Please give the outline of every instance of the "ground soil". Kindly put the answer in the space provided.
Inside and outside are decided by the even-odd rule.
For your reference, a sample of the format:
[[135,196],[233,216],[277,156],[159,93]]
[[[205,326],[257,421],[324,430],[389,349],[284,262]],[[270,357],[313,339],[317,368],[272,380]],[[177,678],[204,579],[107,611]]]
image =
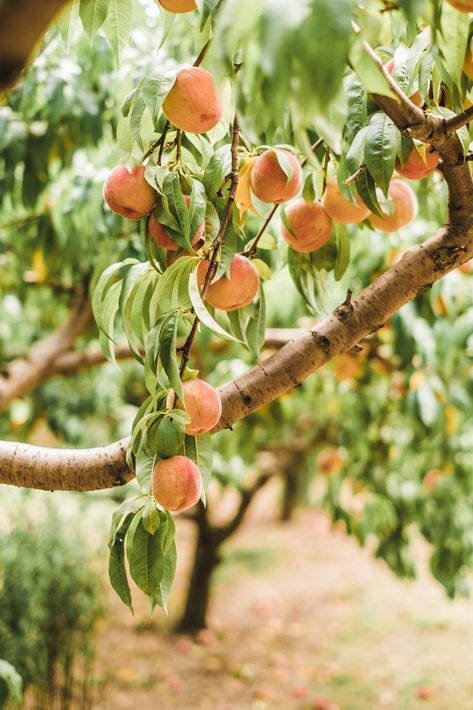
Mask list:
[[225,562],[216,576],[208,629],[194,638],[172,634],[171,629],[183,601],[193,538],[192,524],[184,521],[179,524],[178,545],[180,560],[177,580],[171,602],[169,620],[158,611],[150,618],[146,603],[136,594],[135,617],[110,593],[110,615],[100,629],[96,670],[98,678],[93,710],[263,710],[275,708],[329,710],[473,710],[473,600],[448,601],[441,587],[425,572],[417,582],[401,581],[340,530],[333,530],[321,512],[299,512],[291,523],[281,524],[274,519],[274,505],[258,504],[251,512],[248,521],[226,546]]

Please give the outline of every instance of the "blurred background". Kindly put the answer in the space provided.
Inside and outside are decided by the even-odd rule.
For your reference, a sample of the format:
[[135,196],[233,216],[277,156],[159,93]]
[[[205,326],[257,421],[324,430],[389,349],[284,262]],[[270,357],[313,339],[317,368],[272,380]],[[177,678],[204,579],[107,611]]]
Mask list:
[[[178,569],[167,618],[138,599],[134,617],[112,592],[107,579],[107,535],[113,510],[134,487],[86,494],[37,492],[0,486],[0,706],[8,702],[28,708],[165,709],[317,708],[321,710],[381,708],[473,708],[473,608],[467,599],[473,558],[473,329],[472,280],[468,265],[451,274],[392,318],[355,353],[344,355],[301,386],[215,438],[214,479],[208,493],[208,507],[177,518]],[[155,49],[159,20],[155,2],[144,0],[138,4],[131,40],[117,69],[105,38],[98,36],[91,47],[82,32],[71,33],[67,15],[54,26],[24,80],[0,106],[0,370],[14,372],[42,339],[65,324],[75,324],[67,351],[16,390],[0,374],[0,438],[51,446],[93,447],[125,436],[146,393],[141,371],[123,344],[118,367],[104,362],[90,311],[89,289],[106,265],[130,256],[146,259],[138,227],[103,208],[102,187],[107,171],[119,161],[115,140],[121,101],[158,59]],[[342,301],[348,287],[357,292],[444,221],[446,199],[439,176],[416,184],[420,217],[400,234],[380,235],[362,226],[351,227],[352,263],[340,284],[329,280],[318,295],[319,315]],[[270,228],[263,257],[274,274],[265,284],[269,329],[263,358],[316,318],[303,304],[274,245],[278,226]],[[255,360],[245,349],[200,333],[192,364],[215,387],[245,371]],[[192,53],[192,39],[184,17],[167,45],[158,62],[171,65]]]

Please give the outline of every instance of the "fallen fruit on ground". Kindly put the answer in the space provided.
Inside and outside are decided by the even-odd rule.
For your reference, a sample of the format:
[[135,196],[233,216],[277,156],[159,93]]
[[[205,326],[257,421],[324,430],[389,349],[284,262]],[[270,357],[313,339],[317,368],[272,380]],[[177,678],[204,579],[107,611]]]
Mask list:
[[152,476],[152,491],[155,499],[164,509],[174,512],[179,512],[187,510],[197,503],[202,493],[202,479],[200,471],[196,464],[186,456],[178,455],[162,460],[155,466]]
[[393,205],[393,211],[391,215],[383,212],[383,217],[379,217],[373,213],[369,215],[369,220],[372,226],[380,231],[389,233],[394,232],[413,221],[417,214],[418,208],[417,198],[411,187],[401,180],[393,179],[390,184],[388,192],[388,196]]
[[345,224],[353,224],[361,222],[368,217],[370,210],[364,204],[359,195],[356,196],[356,205],[349,201],[341,192],[336,177],[333,177],[328,180],[324,194],[322,198],[321,203],[325,211],[332,219]]
[[179,129],[193,133],[205,133],[217,125],[223,113],[223,106],[222,97],[211,74],[207,71],[199,67],[188,67],[178,70],[175,81],[162,106],[163,112],[172,125]]
[[430,145],[426,145],[425,161],[414,146],[403,166],[402,167],[399,160],[396,161],[396,171],[403,177],[413,180],[420,180],[434,172],[438,164],[439,158],[440,157],[438,151],[432,149]]
[[[185,409],[191,420],[185,427],[186,433],[190,435],[199,435],[207,432],[214,428],[220,419],[222,408],[221,400],[218,391],[202,379],[197,378],[183,383],[185,406],[179,401],[177,405],[179,409]],[[166,403],[167,408],[172,408],[175,396],[174,390],[170,390]]]
[[302,198],[293,202],[284,209],[285,219],[290,228],[285,226],[284,222],[281,222],[281,233],[286,242],[296,251],[303,253],[307,253],[316,250],[325,244],[330,237],[333,225],[331,219],[327,214],[318,200],[308,205]]
[[119,165],[113,169],[104,184],[103,193],[104,198],[111,210],[120,215],[132,220],[140,219],[150,212],[156,204],[157,194],[145,179],[144,174],[145,169],[143,165],[138,166],[130,170],[124,165]]
[[[247,305],[252,301],[258,292],[259,288],[259,276],[256,269],[249,259],[241,255],[235,255],[231,264],[229,277],[224,275],[217,281],[209,286],[205,300],[214,307],[226,311],[232,311]],[[204,278],[209,266],[209,262],[204,261],[199,265],[198,275],[199,283]]]
[[[149,232],[159,246],[170,251],[178,251],[179,246],[170,236],[166,229],[165,225],[158,222],[154,214],[152,214],[148,224]],[[204,220],[192,239],[192,246],[194,246],[202,239],[205,228],[205,220]],[[184,194],[184,200],[188,209],[190,204],[190,196]]]
[[296,157],[287,150],[277,149],[291,173],[289,177],[281,166],[276,151],[269,148],[257,158],[252,167],[250,180],[253,194],[261,201],[267,203],[279,204],[293,198],[299,192],[302,182],[302,169]]

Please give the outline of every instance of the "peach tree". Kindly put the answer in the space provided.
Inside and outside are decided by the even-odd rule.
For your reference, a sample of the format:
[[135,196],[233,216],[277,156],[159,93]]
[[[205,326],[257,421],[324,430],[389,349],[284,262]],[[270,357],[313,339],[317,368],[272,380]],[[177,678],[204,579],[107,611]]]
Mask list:
[[[469,3],[432,0],[371,1],[362,5],[352,0],[298,0],[289,7],[278,0],[193,0],[159,2],[159,52],[123,97],[120,117],[111,116],[120,158],[104,180],[103,195],[110,224],[127,234],[127,220],[138,222],[146,261],[138,253],[111,264],[94,277],[92,305],[103,351],[112,362],[116,358],[117,334],[120,329],[141,369],[148,395],[140,407],[128,438],[97,449],[55,450],[0,441],[1,482],[48,489],[94,490],[123,484],[135,475],[142,493],[123,503],[113,516],[110,544],[110,580],[122,600],[132,607],[128,573],[155,605],[166,606],[176,564],[173,512],[185,510],[204,500],[212,471],[212,437],[297,385],[333,358],[358,348],[361,340],[379,331],[393,314],[473,255],[470,207],[473,189],[469,164],[471,64]],[[351,245],[363,230],[373,230],[380,240],[414,222],[418,208],[416,181],[428,184],[432,202],[445,211],[445,224],[353,297],[353,283],[342,297],[340,284],[350,263]],[[296,291],[319,320],[268,358],[260,359],[266,324],[265,282],[281,264],[287,264]],[[107,40],[117,60],[126,55],[128,36],[133,37],[132,0],[76,0],[57,20],[66,39],[81,26],[91,43]],[[215,391],[192,366],[195,337],[202,330],[245,347],[257,364]],[[4,44],[0,53],[3,85],[13,82],[29,50],[27,32],[24,47]],[[17,392],[39,377],[57,354],[58,339],[50,340],[41,367],[34,358],[17,375]],[[25,168],[22,188],[34,195],[45,175],[35,170],[35,185]],[[84,312],[83,302],[61,335],[72,339]],[[15,8],[4,9],[4,27],[15,20]],[[50,149],[48,126],[35,126]],[[76,261],[87,271],[87,255],[79,251]],[[68,153],[67,136],[62,136],[62,159]],[[325,307],[335,304],[332,315],[322,318]],[[90,139],[102,128],[94,119]]]

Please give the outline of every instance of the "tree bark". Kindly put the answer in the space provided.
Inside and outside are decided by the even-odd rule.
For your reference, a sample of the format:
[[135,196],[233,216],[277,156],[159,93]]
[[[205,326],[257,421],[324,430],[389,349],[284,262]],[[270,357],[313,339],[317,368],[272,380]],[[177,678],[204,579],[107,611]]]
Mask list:
[[199,525],[195,549],[193,565],[183,615],[178,625],[177,630],[182,633],[193,633],[205,627],[210,595],[211,579],[214,571],[221,561],[219,550],[219,544],[212,530]]

